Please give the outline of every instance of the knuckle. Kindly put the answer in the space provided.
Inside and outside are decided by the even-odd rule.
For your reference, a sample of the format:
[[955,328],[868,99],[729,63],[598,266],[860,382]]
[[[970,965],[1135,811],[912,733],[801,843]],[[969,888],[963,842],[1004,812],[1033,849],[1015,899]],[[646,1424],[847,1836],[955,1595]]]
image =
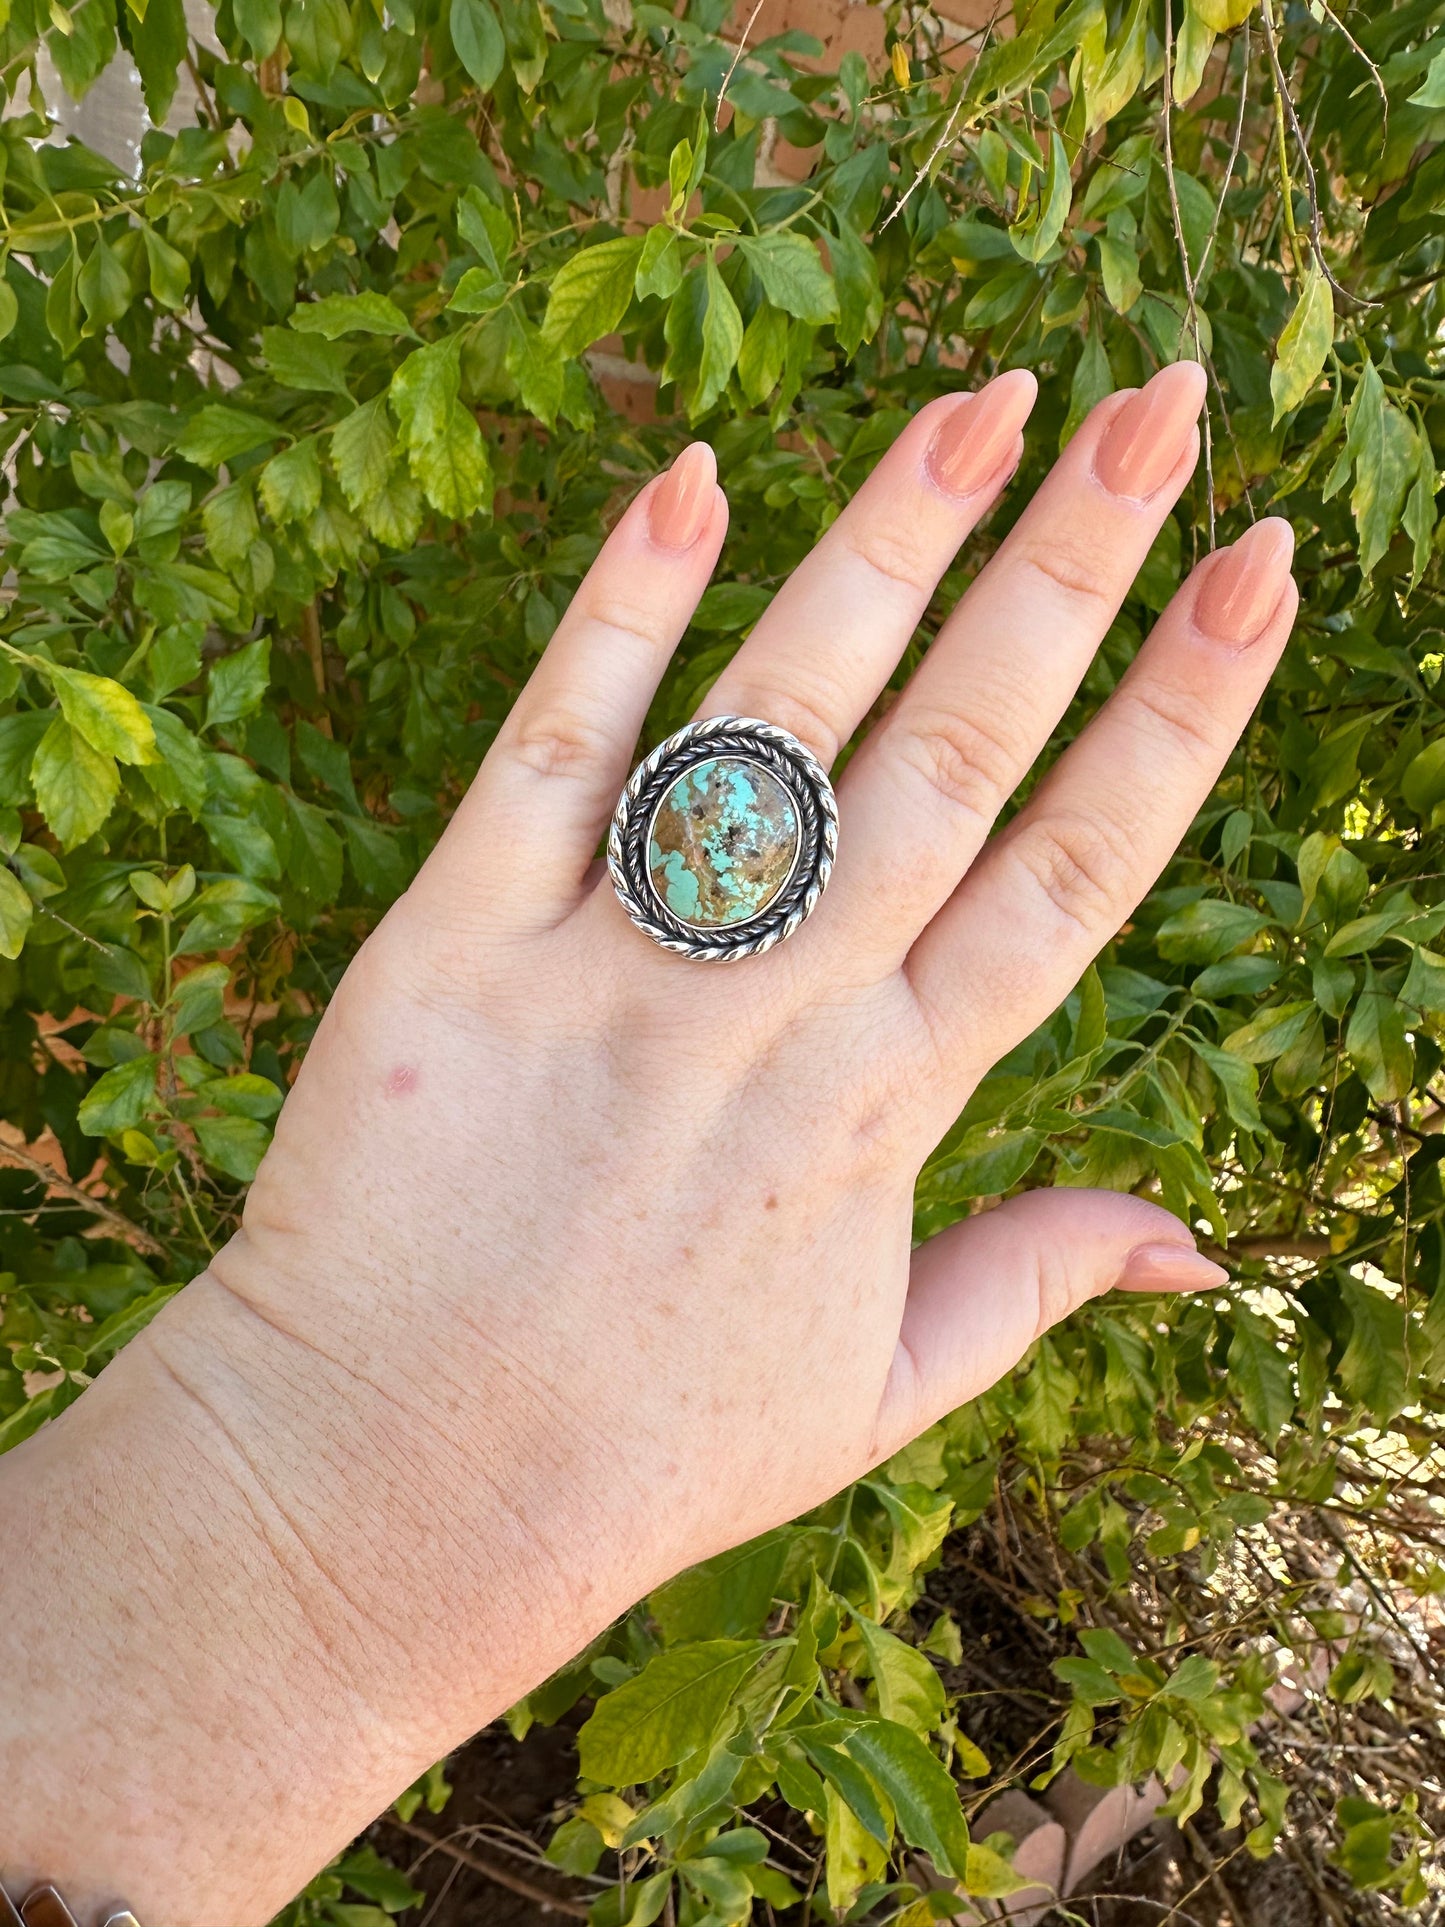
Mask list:
[[921,566],[917,533],[896,523],[865,518],[860,520],[857,527],[845,529],[843,537],[845,548],[870,571],[890,584],[900,585],[918,593],[931,593],[935,578]]
[[657,608],[620,592],[614,585],[588,591],[578,611],[588,623],[641,643],[650,651],[663,648],[671,642],[671,631],[661,619]]
[[539,716],[519,722],[511,739],[511,755],[517,763],[541,776],[590,777],[611,761],[614,746],[611,733],[599,718],[563,708],[552,708]]
[[1111,615],[1118,599],[1110,579],[1107,559],[1102,550],[1090,551],[1073,538],[1055,536],[1047,542],[1031,539],[1024,542],[1017,557],[1018,564],[1025,576],[1041,580],[1050,592],[1061,592],[1069,602],[1078,604],[1093,617],[1103,611]]
[[947,709],[930,709],[910,718],[903,728],[899,754],[906,766],[916,773],[950,808],[988,825],[1019,779],[1026,757],[1019,743],[1003,728],[989,728],[977,720]]
[[849,709],[841,691],[820,678],[808,686],[793,671],[788,689],[726,691],[727,704],[732,713],[754,717],[779,725],[807,746],[826,768],[832,764],[841,748],[840,721]]
[[1082,931],[1092,942],[1113,930],[1130,899],[1134,860],[1120,832],[1095,815],[1053,814],[1025,827],[1009,840],[1011,857],[1064,922]]
[[1172,746],[1184,750],[1192,759],[1216,761],[1219,755],[1218,733],[1208,706],[1186,691],[1159,684],[1149,685],[1141,682],[1137,688],[1122,687],[1114,697],[1124,714],[1125,720],[1136,723],[1141,733],[1154,739],[1163,734]]

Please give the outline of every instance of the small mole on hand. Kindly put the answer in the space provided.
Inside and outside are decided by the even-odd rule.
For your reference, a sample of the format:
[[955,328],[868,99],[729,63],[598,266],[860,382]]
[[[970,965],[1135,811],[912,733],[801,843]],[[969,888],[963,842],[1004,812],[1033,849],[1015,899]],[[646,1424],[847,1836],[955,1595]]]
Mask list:
[[770,1211],[778,1209],[779,1200],[775,1193],[770,1193],[765,1196],[764,1205],[766,1210]]
[[416,1087],[418,1080],[418,1071],[414,1066],[402,1064],[393,1068],[387,1077],[385,1084],[385,1092],[388,1097],[398,1097],[409,1093]]

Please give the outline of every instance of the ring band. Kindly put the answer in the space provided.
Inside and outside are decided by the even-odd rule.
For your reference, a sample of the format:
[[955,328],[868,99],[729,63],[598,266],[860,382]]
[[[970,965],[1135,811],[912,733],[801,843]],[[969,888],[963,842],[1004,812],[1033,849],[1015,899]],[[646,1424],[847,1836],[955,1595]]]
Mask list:
[[635,770],[619,799],[608,842],[608,866],[617,895],[634,924],[661,947],[696,961],[732,961],[768,950],[791,935],[812,912],[829,880],[836,855],[838,819],[832,784],[818,759],[785,729],[755,719],[721,716],[688,725],[661,744]]

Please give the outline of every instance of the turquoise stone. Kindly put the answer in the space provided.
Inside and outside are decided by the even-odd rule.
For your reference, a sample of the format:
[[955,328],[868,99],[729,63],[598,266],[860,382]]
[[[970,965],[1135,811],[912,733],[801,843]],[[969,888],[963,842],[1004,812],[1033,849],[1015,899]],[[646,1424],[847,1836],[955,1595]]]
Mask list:
[[760,915],[786,885],[794,867],[800,836],[799,810],[789,790],[763,766],[737,756],[720,756],[700,762],[675,780],[661,798],[652,823],[649,856],[651,880],[661,900],[683,921],[704,929],[732,925]]

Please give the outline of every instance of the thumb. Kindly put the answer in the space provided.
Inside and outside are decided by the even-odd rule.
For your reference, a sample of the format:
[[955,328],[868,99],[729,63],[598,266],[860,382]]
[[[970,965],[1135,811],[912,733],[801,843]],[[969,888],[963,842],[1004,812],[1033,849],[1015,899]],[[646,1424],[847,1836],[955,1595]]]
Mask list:
[[1028,1191],[985,1213],[965,1220],[927,1242],[914,1255],[899,1343],[879,1417],[880,1456],[890,1455],[943,1415],[987,1389],[1019,1361],[1036,1338],[1082,1304],[1112,1288],[1145,1292],[1189,1291],[1223,1286],[1229,1273],[1197,1251],[1190,1229],[1163,1208],[1127,1193],[1059,1188]]

